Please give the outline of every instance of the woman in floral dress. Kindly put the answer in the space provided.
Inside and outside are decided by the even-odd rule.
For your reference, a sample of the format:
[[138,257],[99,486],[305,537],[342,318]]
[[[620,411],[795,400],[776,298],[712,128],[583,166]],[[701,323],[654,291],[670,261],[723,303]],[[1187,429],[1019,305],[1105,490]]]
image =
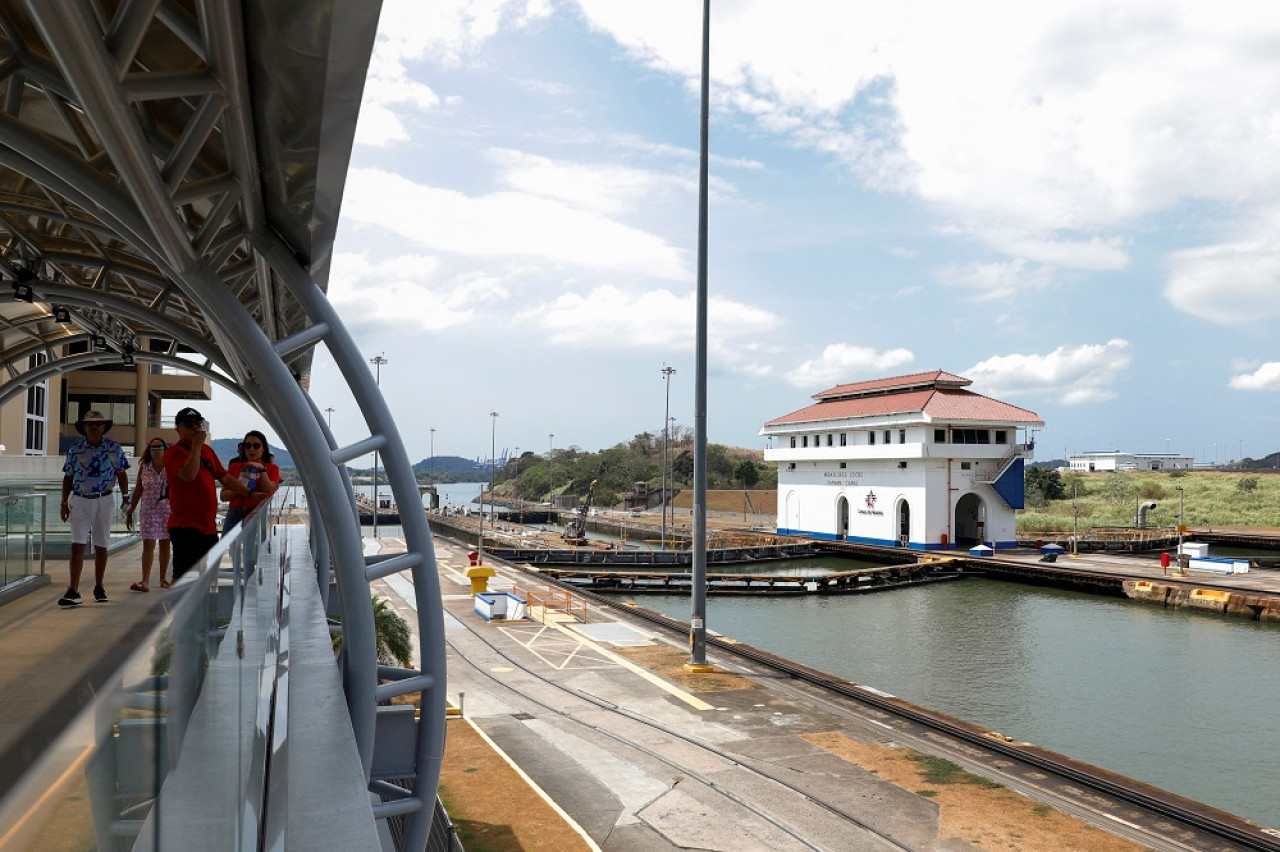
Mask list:
[[148,592],[157,541],[160,553],[160,586],[168,589],[170,585],[167,576],[170,560],[170,543],[167,526],[170,511],[167,480],[163,459],[167,445],[162,439],[157,438],[150,441],[148,447],[148,458],[139,465],[138,479],[126,515],[127,528],[133,530],[133,513],[141,503],[140,530],[143,540],[142,569],[142,581],[130,585],[131,591]]

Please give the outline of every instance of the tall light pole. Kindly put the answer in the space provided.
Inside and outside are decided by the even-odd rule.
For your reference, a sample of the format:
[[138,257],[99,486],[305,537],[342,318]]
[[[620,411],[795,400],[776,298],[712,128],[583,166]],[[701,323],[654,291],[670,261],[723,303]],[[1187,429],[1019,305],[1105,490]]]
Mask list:
[[665,386],[666,400],[666,407],[664,413],[664,433],[661,506],[662,515],[661,528],[662,547],[667,548],[667,508],[668,492],[667,488],[668,476],[668,450],[669,436],[670,378],[677,370],[665,364],[661,370]]
[[698,235],[695,331],[694,468],[692,574],[691,578],[692,592],[690,626],[690,657],[684,668],[691,671],[710,671],[706,658],[706,488],[708,317],[707,247],[708,223],[708,159],[710,62],[710,0],[703,0],[698,211]]
[[331,431],[332,421],[332,414],[335,409],[332,407],[327,407],[325,410],[327,417],[327,425]]
[[437,430],[433,427],[429,429],[430,435],[430,448],[429,471],[429,484],[434,484],[434,435]]
[[[491,471],[489,485],[490,500],[492,504],[493,487],[495,470],[496,438],[496,420],[499,415],[496,411],[491,411]],[[479,532],[478,563],[483,565],[484,551],[484,517],[485,513],[484,506],[484,495],[482,490],[480,502],[480,521]]]
[[[373,538],[378,539],[378,511],[379,507],[378,498],[378,454],[375,449],[374,454],[373,481],[373,511],[372,516]],[[383,352],[369,360],[375,367],[375,384],[380,388],[380,367],[388,362]]]
[[548,501],[551,505],[554,510],[554,481],[553,477],[554,473],[554,433],[549,433],[549,440],[548,469],[549,486]]

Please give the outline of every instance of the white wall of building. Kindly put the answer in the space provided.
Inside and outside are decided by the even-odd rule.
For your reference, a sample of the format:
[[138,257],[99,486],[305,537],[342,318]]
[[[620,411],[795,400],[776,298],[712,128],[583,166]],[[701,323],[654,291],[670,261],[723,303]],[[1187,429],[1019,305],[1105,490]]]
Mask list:
[[[846,462],[843,469],[836,460],[784,462],[780,464],[777,513],[779,532],[886,545],[901,545],[901,507],[905,502],[909,512],[905,545],[914,549],[943,549],[978,541],[994,542],[999,546],[1009,546],[1016,541],[1016,515],[984,480],[997,474],[998,459],[920,458],[918,443],[914,454],[904,458],[870,458]],[[840,527],[840,500],[847,502],[847,537]],[[911,443],[899,449],[910,451]]]

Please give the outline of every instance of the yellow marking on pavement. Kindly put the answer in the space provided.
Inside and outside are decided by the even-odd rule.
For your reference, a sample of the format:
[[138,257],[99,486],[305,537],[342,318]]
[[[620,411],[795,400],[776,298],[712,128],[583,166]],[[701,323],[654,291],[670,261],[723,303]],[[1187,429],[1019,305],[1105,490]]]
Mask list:
[[547,626],[553,629],[578,638],[582,643],[604,657],[642,677],[682,701],[699,710],[712,710],[713,706],[684,691],[650,671],[639,666],[626,659],[591,641],[574,634],[559,624],[554,623]]

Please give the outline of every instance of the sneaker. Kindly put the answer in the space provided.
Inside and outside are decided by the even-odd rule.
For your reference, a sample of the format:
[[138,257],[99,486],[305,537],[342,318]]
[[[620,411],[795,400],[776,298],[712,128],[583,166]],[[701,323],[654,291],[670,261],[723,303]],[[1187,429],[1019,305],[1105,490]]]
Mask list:
[[83,599],[76,589],[68,588],[66,592],[58,601],[58,605],[64,607],[74,607],[83,604]]
[[108,602],[108,597],[104,587],[101,584],[94,587],[93,593],[96,602]]

